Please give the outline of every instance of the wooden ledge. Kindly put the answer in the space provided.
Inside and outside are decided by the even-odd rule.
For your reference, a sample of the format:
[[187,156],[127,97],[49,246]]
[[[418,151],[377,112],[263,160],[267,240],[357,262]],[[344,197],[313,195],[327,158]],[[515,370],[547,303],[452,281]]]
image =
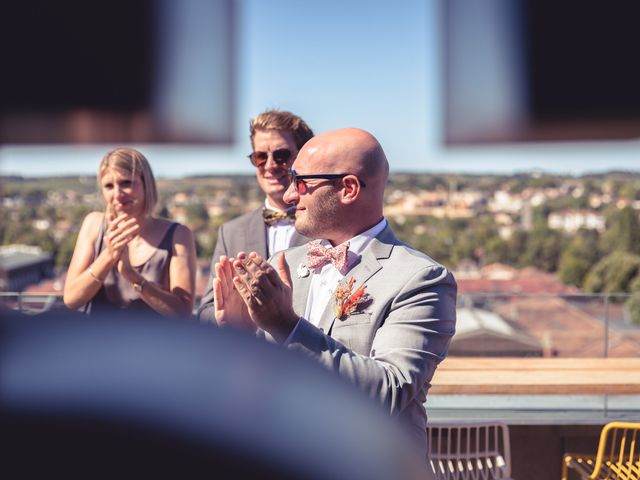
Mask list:
[[434,375],[429,394],[593,394],[640,394],[640,358],[498,358],[476,357],[450,357],[440,364]]

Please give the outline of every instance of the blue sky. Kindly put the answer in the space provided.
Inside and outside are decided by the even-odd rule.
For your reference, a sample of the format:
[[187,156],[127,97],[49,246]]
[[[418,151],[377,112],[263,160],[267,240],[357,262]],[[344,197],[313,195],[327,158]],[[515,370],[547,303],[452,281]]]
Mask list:
[[[517,145],[447,149],[440,144],[440,86],[437,6],[434,1],[414,0],[397,1],[364,0],[308,2],[289,0],[244,0],[238,3],[238,63],[236,111],[236,143],[230,147],[197,147],[137,145],[148,157],[159,177],[180,177],[185,175],[253,171],[245,157],[250,149],[247,133],[248,119],[268,107],[290,110],[306,119],[316,133],[342,127],[360,127],[370,131],[379,139],[389,158],[392,171],[409,171],[510,173],[535,169],[574,174],[612,169],[640,170],[640,141],[596,143]],[[35,147],[0,146],[0,174],[15,173],[32,176],[59,174],[94,174],[101,157],[111,145],[88,147],[41,146]]]

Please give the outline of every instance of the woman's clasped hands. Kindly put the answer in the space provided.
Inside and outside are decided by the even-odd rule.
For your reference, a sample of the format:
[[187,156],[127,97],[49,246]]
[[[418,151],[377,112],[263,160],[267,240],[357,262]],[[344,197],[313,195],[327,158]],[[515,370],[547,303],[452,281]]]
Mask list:
[[111,213],[107,213],[107,231],[105,237],[106,246],[113,263],[118,262],[118,270],[122,271],[121,259],[123,252],[131,241],[140,231],[141,227],[136,218],[130,216],[126,213],[122,213],[117,216]]

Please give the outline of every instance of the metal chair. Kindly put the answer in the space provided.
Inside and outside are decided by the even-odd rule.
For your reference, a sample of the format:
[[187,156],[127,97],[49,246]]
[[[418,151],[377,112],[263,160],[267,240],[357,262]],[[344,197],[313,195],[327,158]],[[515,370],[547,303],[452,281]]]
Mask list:
[[562,473],[562,480],[567,480],[570,471],[576,472],[581,479],[640,480],[640,423],[620,422],[610,422],[603,427],[598,446],[597,454],[582,454],[568,453],[563,456]]
[[427,428],[428,453],[429,461],[437,480],[511,480],[511,464],[509,430],[506,424],[499,422],[467,422],[463,423],[430,423]]

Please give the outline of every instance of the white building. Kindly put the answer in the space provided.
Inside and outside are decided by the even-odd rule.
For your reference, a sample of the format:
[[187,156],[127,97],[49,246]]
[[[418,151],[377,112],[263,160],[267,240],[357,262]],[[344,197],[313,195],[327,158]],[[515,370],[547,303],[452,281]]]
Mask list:
[[572,233],[582,228],[596,230],[600,232],[605,231],[605,219],[601,214],[587,210],[569,209],[551,213],[548,218],[548,225],[550,229],[563,230],[567,232]]

